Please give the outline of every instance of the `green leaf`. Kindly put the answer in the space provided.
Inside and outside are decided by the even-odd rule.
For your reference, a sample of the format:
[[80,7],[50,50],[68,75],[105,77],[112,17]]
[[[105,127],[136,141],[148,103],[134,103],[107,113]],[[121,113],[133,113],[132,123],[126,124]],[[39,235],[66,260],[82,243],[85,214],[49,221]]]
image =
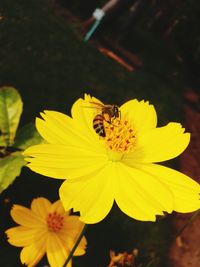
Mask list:
[[7,143],[4,137],[1,132],[0,130],[0,147],[6,147],[7,145]]
[[23,150],[30,146],[38,144],[42,142],[43,140],[38,133],[33,123],[30,123],[26,125],[18,130],[17,133],[13,147],[18,148]]
[[22,154],[19,152],[15,152],[3,158],[0,158],[0,193],[4,190],[14,181],[16,177],[20,175],[21,169],[25,164],[24,158]]
[[0,88],[0,140],[0,145],[3,146],[11,146],[15,137],[16,132],[19,122],[23,107],[23,103],[21,99],[21,97],[16,89],[12,87],[7,87],[5,86]]

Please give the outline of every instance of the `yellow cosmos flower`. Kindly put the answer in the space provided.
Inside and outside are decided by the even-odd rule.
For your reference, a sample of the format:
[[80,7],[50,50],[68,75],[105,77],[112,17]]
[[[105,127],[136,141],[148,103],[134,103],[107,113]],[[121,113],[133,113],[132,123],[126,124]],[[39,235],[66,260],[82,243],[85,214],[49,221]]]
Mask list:
[[[72,117],[55,111],[45,111],[41,115],[43,119],[36,118],[36,127],[47,143],[30,147],[25,152],[29,162],[28,167],[34,171],[43,175],[55,178],[66,179],[60,189],[60,197],[66,210],[72,208],[76,211],[80,211],[80,219],[86,223],[96,223],[102,220],[109,212],[115,200],[120,209],[130,217],[143,221],[156,221],[156,215],[162,215],[164,211],[170,213],[174,210],[180,212],[192,212],[200,207],[199,195],[200,185],[185,175],[170,168],[155,164],[175,157],[182,153],[189,144],[190,134],[185,132],[181,124],[172,122],[163,127],[157,127],[157,116],[154,107],[147,102],[135,100],[128,101],[119,108],[119,113],[112,117],[110,123],[108,113],[102,111],[102,103],[96,98],[85,95],[85,99],[77,99],[72,108]],[[103,124],[105,137],[100,130]]]
[[[53,203],[53,204],[45,198],[40,197],[33,200],[31,204],[31,209],[29,209],[20,205],[14,205],[11,211],[11,215],[14,221],[20,225],[9,229],[6,232],[8,237],[8,241],[12,246],[23,247],[20,256],[21,262],[29,267],[36,266],[46,252],[48,261],[51,267],[62,267],[65,261],[73,247],[84,226],[84,224],[80,221],[78,216],[69,216],[69,212],[66,212],[59,200]],[[86,241],[85,237],[83,237],[73,256],[83,255],[85,253]],[[71,267],[71,262],[69,262],[68,267]]]

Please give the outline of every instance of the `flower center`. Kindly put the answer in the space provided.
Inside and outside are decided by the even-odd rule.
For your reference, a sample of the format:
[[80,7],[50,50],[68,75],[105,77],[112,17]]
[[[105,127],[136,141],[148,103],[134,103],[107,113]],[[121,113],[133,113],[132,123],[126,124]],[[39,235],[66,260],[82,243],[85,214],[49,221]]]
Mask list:
[[61,230],[64,224],[64,216],[55,212],[51,213],[49,213],[46,220],[47,222],[47,224],[49,231],[57,232],[57,231]]
[[105,122],[104,125],[106,135],[103,139],[107,147],[114,153],[108,153],[111,155],[112,154],[112,160],[118,160],[121,158],[122,154],[130,152],[133,148],[135,144],[135,135],[134,131],[132,127],[128,122],[127,120],[122,120],[118,118],[112,119],[112,123]]

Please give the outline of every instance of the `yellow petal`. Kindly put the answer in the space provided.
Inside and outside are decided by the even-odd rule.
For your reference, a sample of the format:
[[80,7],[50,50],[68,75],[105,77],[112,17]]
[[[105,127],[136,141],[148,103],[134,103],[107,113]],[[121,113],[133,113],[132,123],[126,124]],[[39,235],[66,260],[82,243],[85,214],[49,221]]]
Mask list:
[[[80,234],[80,232],[74,231],[70,232],[67,232],[61,235],[60,231],[59,233],[59,237],[63,245],[64,246],[70,249],[69,250],[70,252],[73,248]],[[85,237],[83,237],[80,242],[73,255],[76,256],[80,256],[85,254],[86,252],[86,248],[87,242]],[[77,238],[74,238],[75,237]]]
[[148,174],[135,168],[131,168],[121,163],[116,163],[116,197],[115,195],[116,202],[121,210],[129,216],[138,220],[145,221],[155,221],[156,217],[154,216],[163,214],[163,211],[172,212],[173,208],[173,199],[170,190],[158,180],[155,177]]
[[[49,236],[48,238],[47,247],[47,258],[49,263],[51,267],[62,267],[69,254],[69,252],[65,246],[63,246],[63,245],[57,234],[52,232]],[[67,267],[71,267],[71,261],[67,266]]]
[[9,229],[5,232],[8,238],[8,242],[12,245],[14,246],[21,247],[28,246],[36,241],[37,241],[38,237],[46,233],[45,229],[43,230],[44,229],[31,228],[31,224],[30,227],[30,228],[22,226],[20,226],[14,227]]
[[[77,146],[78,147],[87,147],[90,143],[84,132],[83,133],[82,129],[77,130],[77,126],[76,125],[70,117],[62,113],[54,111],[50,111],[46,110],[41,115],[43,119],[37,118],[36,121],[36,125],[37,129],[40,134],[48,143],[55,144],[71,145],[72,144]],[[73,141],[76,140],[76,142]]]
[[[59,236],[62,241],[64,246],[66,247],[71,251],[74,245],[83,229],[84,225],[84,223],[80,221],[78,216],[66,216],[65,218],[65,222],[64,227],[58,232]],[[83,237],[76,250],[74,254],[74,256],[79,256],[85,254],[85,250],[86,248],[87,242],[85,237]]]
[[66,210],[72,208],[76,211],[80,211],[81,215],[80,220],[86,223],[96,223],[100,221],[107,215],[111,208],[113,204],[114,197],[114,193],[113,180],[116,178],[112,175],[115,174],[113,170],[112,162],[110,162],[102,169],[98,172],[84,178],[71,180],[66,180],[61,186],[59,191],[61,200]]
[[31,209],[35,214],[35,215],[39,217],[45,222],[46,222],[46,218],[49,212],[49,210],[52,204],[51,203],[48,199],[41,197],[37,197],[39,198],[34,199],[31,204]]
[[123,161],[129,165],[134,164],[134,162],[145,162],[143,163],[159,162],[171,159],[177,156],[183,152],[189,144],[190,138],[190,133],[184,133],[184,128],[182,128],[181,124],[177,123],[169,123],[167,126],[156,128],[150,131],[145,134],[141,135],[136,138],[136,146],[134,150],[130,153],[125,156]]
[[44,223],[43,220],[39,217],[33,212],[29,209],[20,205],[14,205],[12,209],[11,210],[11,215],[14,221],[19,224],[23,226],[36,228],[37,227],[44,227]]
[[139,101],[135,99],[127,102],[120,107],[121,114],[122,118],[124,118],[128,120],[132,125],[136,134],[142,133],[147,131],[156,127],[157,123],[157,117],[156,112],[153,105],[151,105],[147,102],[141,101],[139,103]]
[[93,102],[102,104],[99,100],[93,97],[88,96],[90,95],[85,95],[85,99],[84,100],[80,98],[73,104],[71,112],[74,123],[79,131],[81,131],[85,137],[86,137],[90,144],[92,143],[92,145],[94,148],[102,151],[105,152],[105,149],[99,141],[99,137],[98,135],[93,128],[93,120],[96,114],[101,114],[101,109],[96,108],[92,103]]
[[[86,252],[87,241],[85,237],[83,235],[83,237],[80,242],[77,248],[74,253],[74,256],[80,256],[85,254]],[[73,237],[74,236],[76,235],[72,233]]]
[[74,231],[81,232],[85,224],[81,221],[79,220],[79,216],[73,215],[69,215],[71,216],[66,215],[65,218],[65,225],[64,223],[65,227],[64,230],[69,232]]
[[177,171],[170,168],[166,167],[156,164],[142,164],[137,166],[137,169],[138,168],[151,176],[154,176],[157,180],[161,182],[169,188],[173,195],[174,206],[174,210],[178,212],[191,212],[199,209],[200,207],[200,185],[189,177],[180,172]]
[[86,149],[83,149],[71,146],[56,145],[46,144],[41,144],[43,145],[38,145],[30,147],[23,153],[35,158],[30,158],[26,159],[30,162],[27,166],[34,171],[46,176],[54,178],[58,178],[62,179],[69,178],[73,178],[86,175],[96,171],[106,164],[107,158],[106,154],[99,153],[98,151],[94,153],[90,148]]
[[30,245],[23,248],[20,254],[20,258],[22,263],[27,265],[29,267],[33,267],[37,265],[37,264],[41,259],[44,255],[46,250],[46,241],[47,237],[46,235],[44,236],[38,236],[38,238],[36,242]]
[[52,204],[50,209],[49,210],[50,213],[56,212],[57,213],[62,214],[68,217],[68,215],[70,212],[70,210],[66,212],[64,209],[64,208],[60,200],[55,201],[53,204]]

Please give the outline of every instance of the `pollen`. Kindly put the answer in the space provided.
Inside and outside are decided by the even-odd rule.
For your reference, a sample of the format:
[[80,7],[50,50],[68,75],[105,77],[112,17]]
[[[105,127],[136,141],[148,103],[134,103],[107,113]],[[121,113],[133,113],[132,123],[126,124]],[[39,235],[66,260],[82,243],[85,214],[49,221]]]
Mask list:
[[49,213],[46,220],[47,222],[47,224],[49,231],[56,232],[62,229],[64,224],[64,216],[56,212],[52,212],[54,213]]
[[131,151],[134,147],[135,143],[135,136],[134,131],[132,127],[127,120],[122,120],[118,118],[112,119],[112,123],[108,123],[106,122],[104,126],[105,128],[106,136],[104,139],[105,142],[107,147],[111,150],[115,152],[127,153]]

